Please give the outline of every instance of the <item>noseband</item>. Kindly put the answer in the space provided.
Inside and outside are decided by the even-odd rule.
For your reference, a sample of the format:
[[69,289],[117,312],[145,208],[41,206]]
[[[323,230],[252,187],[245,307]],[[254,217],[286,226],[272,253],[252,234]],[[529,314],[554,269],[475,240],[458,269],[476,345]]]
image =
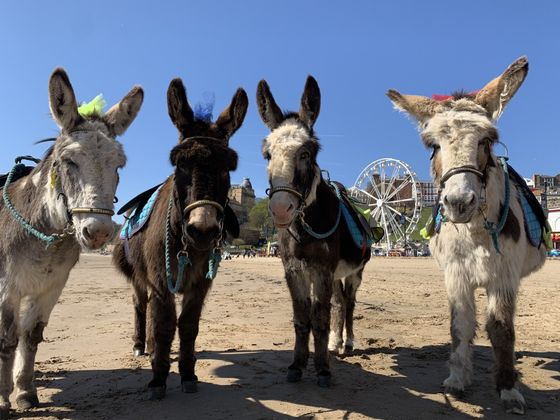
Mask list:
[[449,180],[452,176],[463,173],[472,173],[478,176],[482,180],[484,180],[485,173],[470,165],[466,165],[462,166],[456,167],[447,171],[442,177],[439,184],[439,192],[441,192],[445,186],[445,182]]
[[196,208],[208,205],[213,207],[217,209],[221,215],[222,214],[224,213],[224,207],[217,202],[210,200],[199,200],[192,203],[190,204],[184,208],[183,213],[186,214],[195,209]]

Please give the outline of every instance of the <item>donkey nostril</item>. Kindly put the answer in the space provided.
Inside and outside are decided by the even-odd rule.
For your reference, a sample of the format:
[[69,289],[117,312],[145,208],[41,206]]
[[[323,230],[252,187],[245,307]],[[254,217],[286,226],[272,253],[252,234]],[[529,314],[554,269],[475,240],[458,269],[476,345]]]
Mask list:
[[82,231],[82,235],[88,240],[91,240],[92,238],[92,237],[87,227],[84,227]]
[[476,198],[474,194],[471,194],[471,197],[468,203],[468,205],[470,205],[474,204]]
[[287,211],[291,211],[292,210],[294,206],[293,207],[293,203],[290,203],[287,209]]
[[445,195],[443,199],[444,204],[448,205],[449,203],[449,201],[447,195]]

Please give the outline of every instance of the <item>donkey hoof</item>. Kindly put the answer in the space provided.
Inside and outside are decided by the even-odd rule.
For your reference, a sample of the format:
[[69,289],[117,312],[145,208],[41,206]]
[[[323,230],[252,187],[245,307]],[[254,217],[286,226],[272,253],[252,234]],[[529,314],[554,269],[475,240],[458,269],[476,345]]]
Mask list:
[[37,395],[35,394],[28,394],[26,395],[22,395],[18,397],[17,396],[16,403],[18,407],[18,408],[24,410],[36,407],[39,405],[39,400]]
[[134,357],[137,357],[142,356],[146,354],[144,350],[144,349],[139,348],[135,348],[134,347],[133,352]]
[[502,389],[500,393],[500,397],[504,405],[506,413],[511,414],[517,414],[521,415],[525,414],[526,407],[526,403],[521,393],[517,389],[513,388],[509,390]]
[[319,387],[324,388],[329,388],[331,384],[331,376],[329,375],[318,375],[317,378],[317,383]]
[[10,408],[8,407],[0,407],[0,420],[9,420],[10,418]]
[[292,383],[301,381],[302,377],[302,371],[299,369],[289,368],[288,371],[287,377],[287,381]]
[[149,390],[150,394],[149,395],[149,399],[152,401],[156,401],[160,400],[164,398],[166,394],[166,387],[164,386],[156,386],[154,387],[150,387]]
[[181,384],[181,388],[183,393],[194,393],[198,392],[198,388],[196,379],[192,381],[182,381]]
[[348,355],[353,353],[354,350],[353,345],[345,345],[344,348],[344,354]]

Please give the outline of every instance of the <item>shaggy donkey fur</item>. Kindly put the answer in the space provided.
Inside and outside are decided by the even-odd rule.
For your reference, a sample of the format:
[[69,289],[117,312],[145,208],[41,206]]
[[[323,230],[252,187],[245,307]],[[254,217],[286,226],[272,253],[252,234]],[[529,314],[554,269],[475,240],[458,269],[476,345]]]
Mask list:
[[[174,174],[164,183],[156,200],[151,216],[144,229],[129,239],[129,255],[127,256],[122,242],[115,247],[112,260],[132,284],[134,291],[135,326],[134,343],[135,356],[144,354],[146,343],[146,321],[147,309],[150,316],[148,327],[148,351],[151,356],[153,378],[148,385],[151,399],[160,399],[165,396],[166,382],[170,367],[170,349],[177,327],[179,331],[180,343],[179,368],[183,392],[196,392],[195,357],[195,341],[198,334],[200,317],[204,301],[213,280],[206,277],[210,254],[224,233],[220,227],[223,222],[225,230],[235,233],[237,220],[228,220],[228,213],[218,214],[212,206],[202,206],[185,214],[184,209],[191,203],[200,200],[212,200],[225,207],[230,183],[229,172],[236,169],[238,155],[228,147],[228,140],[243,123],[248,104],[247,95],[243,89],[238,89],[229,107],[224,110],[215,123],[196,119],[187,100],[185,89],[180,79],[175,79],[170,84],[168,91],[168,106],[170,118],[179,130],[179,143],[171,152],[170,159],[175,168]],[[187,241],[187,249],[192,265],[185,270],[184,280],[179,291],[183,295],[181,312],[177,320],[174,295],[167,288],[164,252],[166,217],[170,194],[173,198],[171,218],[171,237],[172,273],[177,274],[177,261],[175,257],[183,247],[182,239]]]
[[430,247],[444,273],[451,314],[452,353],[450,359],[450,376],[443,382],[447,392],[462,392],[472,381],[471,345],[476,329],[474,292],[477,287],[486,287],[488,298],[488,317],[486,328],[494,351],[497,367],[496,386],[507,412],[524,413],[525,399],[514,386],[517,376],[514,367],[514,324],[513,319],[520,280],[541,267],[545,260],[546,251],[543,244],[538,248],[531,246],[526,235],[522,233],[523,214],[518,193],[513,182],[508,179],[512,194],[505,226],[499,237],[500,253],[495,249],[489,233],[483,228],[485,220],[497,223],[503,210],[506,177],[492,150],[492,145],[499,139],[494,124],[511,98],[523,82],[528,70],[527,58],[522,57],[509,66],[503,74],[488,84],[473,97],[454,98],[438,102],[425,97],[403,95],[391,89],[388,93],[396,108],[407,112],[418,121],[423,142],[434,150],[431,172],[437,185],[444,175],[454,168],[473,168],[483,173],[480,179],[473,172],[460,172],[447,179],[440,187],[443,213],[448,220],[442,224],[440,232],[431,238]]
[[[370,256],[369,248],[364,252],[355,245],[345,222],[341,221],[335,231],[325,239],[316,239],[305,232],[298,214],[300,206],[304,213],[304,220],[316,233],[328,232],[336,224],[339,201],[332,189],[322,177],[316,159],[320,146],[313,132],[313,126],[319,114],[320,104],[320,92],[316,81],[309,75],[302,98],[300,113],[283,114],[277,105],[266,82],[262,80],[258,86],[257,97],[260,116],[272,132],[263,143],[263,153],[268,162],[268,175],[272,191],[279,187],[289,187],[301,194],[301,200],[296,200],[296,195],[285,191],[273,192],[270,203],[275,223],[279,227],[280,253],[284,267],[286,279],[292,298],[296,339],[293,362],[288,370],[288,382],[300,381],[309,356],[309,333],[313,332],[315,343],[314,361],[319,386],[330,385],[329,349],[337,352],[343,348],[343,329],[347,331],[344,344],[347,353],[353,350],[353,316],[356,292],[361,282],[363,269]],[[282,220],[274,213],[277,206],[284,207],[291,216],[291,220]],[[329,341],[329,326],[331,319],[331,296],[333,300],[333,314],[331,336]]]
[[[125,157],[121,146],[114,137],[123,134],[137,115],[143,100],[143,90],[139,87],[134,87],[125,98],[101,117],[85,118],[79,115],[73,89],[65,71],[57,68],[50,78],[49,87],[50,106],[53,117],[61,129],[61,133],[45,157],[29,175],[13,183],[7,190],[14,206],[32,226],[46,234],[60,233],[71,220],[76,234],[58,240],[45,250],[45,243],[27,233],[0,201],[0,225],[3,229],[0,244],[0,419],[9,417],[9,396],[13,388],[12,372],[17,390],[16,402],[21,409],[38,405],[37,391],[33,383],[35,355],[52,310],[68,278],[70,270],[78,260],[81,245],[90,248],[99,248],[112,237],[113,227],[110,216],[99,214],[73,214],[69,221],[68,208],[89,207],[112,209],[118,178],[117,170],[125,164]],[[66,195],[67,205],[59,198]]]

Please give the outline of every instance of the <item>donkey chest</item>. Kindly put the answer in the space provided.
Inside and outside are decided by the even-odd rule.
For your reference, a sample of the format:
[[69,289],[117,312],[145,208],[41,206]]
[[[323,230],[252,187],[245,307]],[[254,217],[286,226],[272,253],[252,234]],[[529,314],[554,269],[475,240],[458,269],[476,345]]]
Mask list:
[[31,253],[14,256],[11,260],[9,275],[12,285],[18,290],[21,295],[28,295],[39,294],[54,288],[62,288],[68,279],[69,273],[78,260],[79,256],[79,247],[75,246],[64,246],[61,248],[35,254]]

